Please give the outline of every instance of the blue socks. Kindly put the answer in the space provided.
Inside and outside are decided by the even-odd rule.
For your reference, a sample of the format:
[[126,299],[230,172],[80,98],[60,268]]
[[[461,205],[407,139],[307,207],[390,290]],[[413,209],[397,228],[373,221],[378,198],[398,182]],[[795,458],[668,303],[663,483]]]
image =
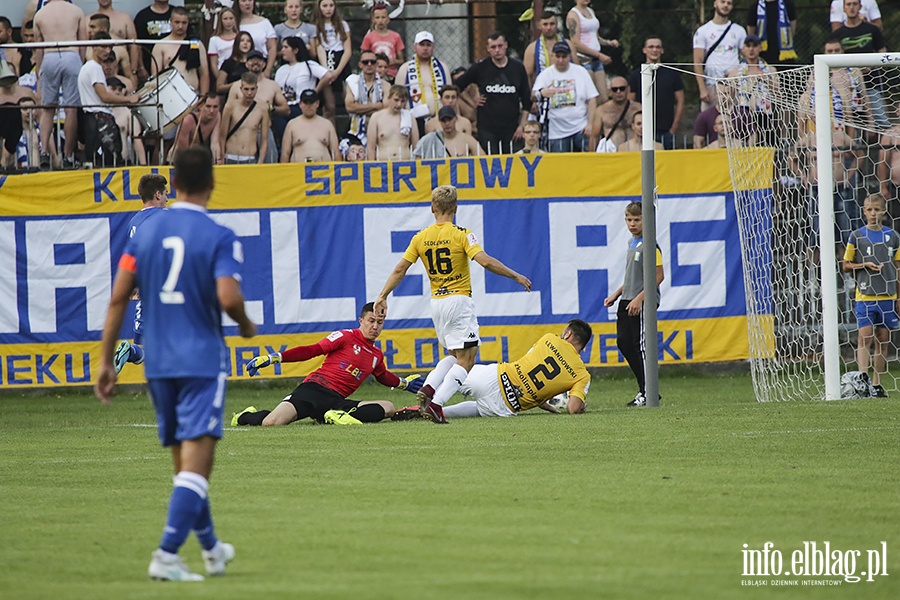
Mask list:
[[[215,545],[215,539],[207,495],[208,489],[208,480],[202,476],[192,472],[182,471],[174,477],[174,487],[170,499],[166,524],[159,548],[176,555],[192,529],[197,530],[197,536],[205,550]],[[207,547],[211,539],[212,543]]]
[[144,352],[141,346],[137,345],[136,343],[132,343],[130,347],[130,354],[127,362],[135,364],[142,364],[144,361]]

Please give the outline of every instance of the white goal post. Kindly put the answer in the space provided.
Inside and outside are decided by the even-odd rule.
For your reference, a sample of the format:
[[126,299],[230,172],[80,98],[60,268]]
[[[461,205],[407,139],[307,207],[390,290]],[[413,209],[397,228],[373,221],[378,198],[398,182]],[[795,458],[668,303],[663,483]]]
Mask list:
[[[821,272],[822,286],[822,312],[824,356],[825,400],[840,399],[841,357],[838,338],[837,277],[834,269],[823,260]],[[816,123],[830,123],[832,118],[830,96],[830,69],[845,67],[868,68],[894,64],[900,66],[900,53],[884,54],[819,54],[814,57],[814,75],[816,95],[815,108]],[[832,127],[816,127],[817,176],[819,184],[819,203],[820,223],[834,223],[834,183],[832,179]],[[820,248],[835,247],[834,227],[820,227]]]

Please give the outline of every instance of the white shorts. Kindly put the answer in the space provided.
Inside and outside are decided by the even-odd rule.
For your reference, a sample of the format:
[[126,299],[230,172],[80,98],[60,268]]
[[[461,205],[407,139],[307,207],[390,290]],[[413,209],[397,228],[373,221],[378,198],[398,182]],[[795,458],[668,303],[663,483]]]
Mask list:
[[480,345],[479,327],[474,308],[474,302],[471,297],[460,295],[454,295],[442,298],[432,298],[430,304],[432,317],[439,343],[448,350],[457,350]]
[[513,416],[517,414],[509,408],[502,396],[498,379],[498,365],[494,364],[477,364],[473,366],[459,391],[464,395],[475,400],[479,416],[488,417],[495,416],[504,417]]

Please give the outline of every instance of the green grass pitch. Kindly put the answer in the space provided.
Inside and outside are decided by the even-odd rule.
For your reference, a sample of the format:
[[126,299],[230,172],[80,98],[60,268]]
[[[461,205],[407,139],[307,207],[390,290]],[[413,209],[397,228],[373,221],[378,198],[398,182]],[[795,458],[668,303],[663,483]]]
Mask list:
[[[594,377],[586,415],[571,416],[532,411],[511,419],[459,419],[444,427],[418,421],[347,427],[295,424],[289,427],[228,429],[219,447],[210,491],[218,535],[236,546],[237,555],[226,576],[192,585],[150,582],[145,571],[161,533],[171,482],[171,457],[158,446],[152,410],[145,394],[120,394],[105,408],[84,390],[3,395],[0,428],[0,532],[0,598],[19,599],[380,599],[771,598],[900,598],[900,541],[898,444],[900,404],[896,398],[764,405],[754,402],[749,374],[715,375],[663,370],[661,409],[626,409],[634,383],[621,374]],[[863,552],[855,571],[866,570],[866,551],[887,542],[887,576],[831,587],[799,585],[826,577],[743,577],[743,545],[760,550],[768,540],[784,555],[786,569],[804,541],[829,542],[832,549]],[[271,409],[294,384],[286,380],[262,385],[231,385],[226,414],[250,404]],[[367,383],[356,397],[412,404],[413,396]],[[193,570],[203,571],[196,539],[190,538],[181,553]],[[792,580],[798,585],[773,589],[775,583]],[[769,585],[750,588],[748,580]]]

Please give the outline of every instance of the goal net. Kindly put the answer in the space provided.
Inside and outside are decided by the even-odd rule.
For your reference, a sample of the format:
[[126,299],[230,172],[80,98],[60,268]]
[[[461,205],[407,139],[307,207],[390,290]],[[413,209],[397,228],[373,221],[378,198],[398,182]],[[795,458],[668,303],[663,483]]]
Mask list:
[[[877,298],[897,297],[897,277],[892,258],[900,249],[886,227],[900,232],[900,54],[878,55],[817,55],[815,66],[780,71],[742,66],[739,75],[717,81],[720,128],[728,153],[741,236],[753,379],[758,401],[774,401],[839,398],[841,374],[863,370],[890,395],[900,394],[900,367],[896,363],[900,333],[893,322],[897,302],[876,303]],[[869,205],[885,208],[879,224],[866,225]],[[758,174],[764,172],[766,181],[760,186]],[[866,268],[843,268],[866,262]],[[880,309],[889,328],[883,327]],[[858,298],[873,299],[859,305]]]

